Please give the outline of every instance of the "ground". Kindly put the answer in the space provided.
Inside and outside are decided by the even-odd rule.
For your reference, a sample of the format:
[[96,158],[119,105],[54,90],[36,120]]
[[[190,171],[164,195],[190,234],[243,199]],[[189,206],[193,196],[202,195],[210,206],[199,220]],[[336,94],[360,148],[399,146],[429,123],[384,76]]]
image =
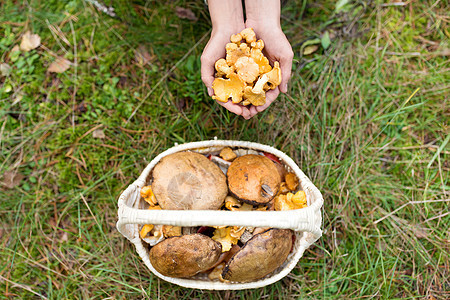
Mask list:
[[[300,298],[322,299],[399,298],[443,299],[450,298],[449,245],[449,122],[450,68],[449,55],[450,19],[446,1],[345,1],[283,1],[282,26],[294,49],[293,75],[287,95],[283,95],[266,111],[247,121],[226,111],[209,98],[200,78],[200,55],[210,33],[209,15],[203,1],[109,1],[5,0],[0,5],[0,288],[2,298],[63,298],[78,299],[101,298],[257,299]],[[323,237],[305,253],[294,270],[280,282],[257,290],[219,292],[184,289],[160,280],[147,269],[131,245],[116,229],[118,195],[134,181],[149,161],[162,151],[177,143],[211,139],[216,136],[221,139],[247,140],[275,146],[292,157],[323,194]],[[27,31],[40,36],[40,46],[29,51],[17,50]],[[94,1],[115,9],[106,13],[99,10]],[[189,9],[194,14],[177,12],[177,7]]]

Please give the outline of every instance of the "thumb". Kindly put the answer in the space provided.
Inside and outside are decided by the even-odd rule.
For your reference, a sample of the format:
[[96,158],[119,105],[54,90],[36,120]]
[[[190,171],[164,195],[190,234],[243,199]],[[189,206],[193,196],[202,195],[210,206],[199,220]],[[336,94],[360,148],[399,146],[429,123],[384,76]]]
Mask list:
[[214,65],[215,61],[209,57],[204,54],[201,57],[201,78],[203,82],[207,88],[208,92],[208,95],[211,96],[214,94],[212,87],[212,86],[214,79]]
[[289,80],[291,76],[292,63],[294,54],[291,48],[287,54],[282,56],[280,60],[280,64],[282,79],[279,89],[282,93],[286,93],[287,91],[287,85]]

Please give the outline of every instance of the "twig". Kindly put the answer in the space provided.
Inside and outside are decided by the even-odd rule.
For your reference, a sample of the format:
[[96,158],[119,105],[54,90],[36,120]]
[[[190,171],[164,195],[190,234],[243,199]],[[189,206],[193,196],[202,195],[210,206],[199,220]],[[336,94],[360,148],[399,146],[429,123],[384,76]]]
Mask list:
[[450,199],[442,199],[438,200],[433,200],[415,201],[409,201],[409,202],[402,205],[393,211],[381,218],[376,221],[373,222],[373,224],[376,224],[389,217],[396,213],[396,212],[400,210],[408,205],[417,204],[429,203],[440,202],[450,202]]
[[6,278],[1,275],[0,276],[0,280],[3,280],[11,284],[12,284],[13,287],[18,287],[26,290],[34,294],[35,295],[40,297],[44,299],[48,299],[48,298],[41,294],[31,289],[32,288],[26,285],[17,283],[10,280]]

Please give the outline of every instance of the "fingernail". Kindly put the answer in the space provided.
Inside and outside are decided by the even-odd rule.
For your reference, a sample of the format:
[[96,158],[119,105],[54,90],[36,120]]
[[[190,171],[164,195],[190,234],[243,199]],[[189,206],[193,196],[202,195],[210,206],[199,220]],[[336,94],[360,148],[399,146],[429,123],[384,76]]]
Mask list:
[[208,94],[210,97],[213,96],[214,92],[212,88],[208,87],[207,90]]
[[288,87],[287,83],[285,84],[284,84],[283,88],[284,92],[287,92],[287,87]]

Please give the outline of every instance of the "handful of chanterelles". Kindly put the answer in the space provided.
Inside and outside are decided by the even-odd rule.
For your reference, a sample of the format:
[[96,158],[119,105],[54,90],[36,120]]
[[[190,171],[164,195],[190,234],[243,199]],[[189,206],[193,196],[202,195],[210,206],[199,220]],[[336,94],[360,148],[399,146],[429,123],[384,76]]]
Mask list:
[[252,28],[247,28],[239,33],[231,36],[230,43],[226,44],[226,58],[218,59],[215,64],[216,76],[212,86],[215,94],[212,98],[222,102],[226,102],[231,98],[232,102],[236,104],[260,106],[266,104],[266,91],[276,88],[281,82],[281,70],[278,62],[274,62],[273,69],[270,64],[268,58],[263,55],[264,43],[261,39],[257,40],[255,33]]
[[[232,149],[228,147],[203,154],[199,152],[180,152],[166,156],[153,169],[150,180],[151,184],[142,188],[141,195],[149,209],[190,210],[218,210],[243,211],[288,210],[306,207],[306,195],[300,188],[299,181],[295,174],[286,170],[285,166],[272,154],[243,149]],[[149,255],[151,263],[158,272],[165,276],[187,278],[203,272],[211,280],[237,282],[250,282],[265,277],[283,264],[292,250],[295,237],[293,231],[286,229],[263,228],[230,226],[198,227],[183,227],[150,224],[141,226],[140,237],[151,246]]]

